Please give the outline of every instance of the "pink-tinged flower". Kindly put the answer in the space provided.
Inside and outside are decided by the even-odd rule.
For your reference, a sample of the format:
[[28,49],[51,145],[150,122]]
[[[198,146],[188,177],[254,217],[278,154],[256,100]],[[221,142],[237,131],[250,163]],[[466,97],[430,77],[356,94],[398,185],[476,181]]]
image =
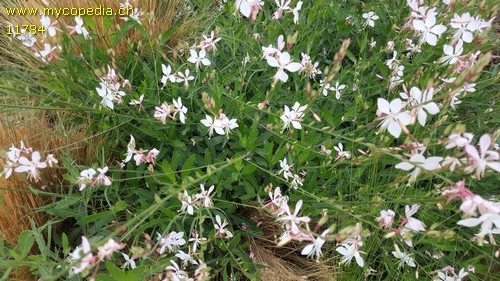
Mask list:
[[436,26],[436,16],[432,15],[433,16],[428,16],[422,20],[414,20],[413,25],[414,29],[421,32],[421,42],[424,41],[433,46],[436,46],[438,37],[440,37],[442,33],[446,32],[446,27],[440,24]]
[[[223,135],[225,134],[228,138],[230,132],[234,129],[240,126],[237,123],[237,119],[229,119],[224,113],[220,113],[219,122],[220,125],[215,128],[217,133]],[[222,128],[223,132],[221,134],[218,130],[218,128]]]
[[236,0],[236,9],[240,11],[244,16],[251,19],[251,20],[255,20],[260,10],[261,11],[262,9],[263,4],[264,6],[264,1],[260,0]]
[[343,145],[344,144],[340,143],[336,146],[334,146],[334,148],[337,152],[338,154],[336,158],[337,161],[339,159],[342,158],[348,159],[352,156],[351,155],[350,151],[344,151],[343,149]]
[[465,279],[462,279],[468,275],[468,272],[465,271],[464,268],[460,269],[458,276],[454,271],[452,267],[451,270],[447,270],[443,269],[442,271],[438,273],[438,278],[440,279],[436,279],[433,281],[462,281]]
[[390,210],[381,210],[380,212],[380,216],[376,218],[376,221],[378,221],[380,226],[380,227],[388,229],[391,228],[394,221],[395,212],[389,209]]
[[289,129],[291,124],[295,129],[301,129],[302,127],[300,122],[303,122],[304,112],[307,107],[307,105],[302,106],[297,102],[296,101],[291,110],[285,105],[283,114],[282,114],[280,118],[284,123],[282,129],[282,131],[286,129]]
[[452,172],[454,172],[455,169],[458,165],[458,167],[462,166],[462,164],[460,160],[456,158],[452,157],[446,156],[442,162],[441,165],[444,167],[449,166],[449,170]]
[[279,35],[277,39],[277,48],[273,47],[271,44],[267,47],[262,47],[263,53],[263,58],[272,57],[278,57],[285,46],[284,37],[283,35]]
[[186,244],[186,242],[183,237],[184,233],[185,232],[178,232],[172,231],[172,232],[167,235],[168,236],[163,236],[158,233],[156,234],[158,235],[157,239],[160,247],[158,250],[159,254],[163,254],[167,249],[171,252],[175,250],[178,247]]
[[101,260],[108,259],[110,259],[113,253],[120,250],[125,247],[125,244],[118,243],[114,240],[110,238],[103,246],[99,247],[98,248],[98,255]]
[[172,82],[176,82],[176,78],[175,75],[172,74],[172,69],[170,65],[166,66],[165,64],[162,64],[162,73],[163,75],[161,79],[161,83],[163,84],[162,88],[163,86],[164,88],[169,80]]
[[469,218],[458,221],[457,224],[468,227],[474,227],[481,224],[481,231],[475,236],[482,237],[488,234],[500,234],[500,213],[487,213],[482,215],[478,218]]
[[379,19],[379,17],[373,12],[371,11],[367,13],[363,13],[362,17],[366,19],[366,22],[364,24],[365,28],[367,26],[374,27],[375,22],[374,21]]
[[79,247],[78,245],[73,252],[68,255],[73,265],[71,268],[71,274],[77,274],[83,271],[93,264],[97,258],[93,257],[90,244],[86,237],[82,236],[82,243]]
[[300,70],[301,74],[303,72],[305,75],[311,79],[315,79],[317,75],[322,73],[318,68],[318,62],[317,62],[313,64],[311,60],[310,56],[304,53],[301,53],[302,59],[301,63],[302,67]]
[[233,234],[225,228],[228,224],[227,220],[221,221],[221,217],[218,215],[216,215],[216,220],[217,224],[213,225],[216,230],[215,237],[222,237],[224,234],[225,238],[232,238],[233,236]]
[[277,57],[267,56],[266,59],[267,61],[270,66],[278,68],[278,70],[275,76],[275,81],[280,80],[284,83],[288,81],[288,76],[285,71],[286,70],[290,72],[295,72],[299,71],[302,67],[301,63],[293,62],[291,61],[290,54],[287,52],[283,52],[276,58]]
[[298,227],[302,222],[307,223],[310,221],[310,218],[306,216],[302,217],[297,216],[300,211],[303,202],[304,201],[300,200],[296,203],[295,209],[293,215],[291,212],[288,205],[284,203],[283,207],[285,210],[286,215],[279,218],[278,219],[278,220],[283,221],[290,223],[291,227],[291,233],[294,234],[298,234],[300,231]]
[[35,151],[31,156],[32,160],[31,161],[26,158],[27,157],[22,156],[20,157],[18,162],[19,166],[16,167],[14,171],[18,173],[20,173],[24,172],[28,173],[28,179],[33,180],[37,182],[40,178],[38,169],[42,169],[47,167],[47,164],[44,162],[40,162],[41,158],[39,151]]
[[291,2],[291,0],[275,0],[276,5],[278,6],[278,10],[274,13],[272,19],[280,19],[282,16],[283,12],[292,10],[289,6]]
[[148,163],[152,163],[154,166],[157,156],[158,156],[160,151],[155,148],[152,148],[148,153],[145,159],[145,162]]
[[83,21],[81,17],[77,16],[76,15],[74,19],[76,24],[75,26],[69,26],[67,27],[71,30],[70,33],[71,34],[75,33],[80,34],[84,36],[84,38],[88,38],[89,37],[89,33],[83,25]]
[[195,197],[197,199],[202,200],[202,206],[206,208],[213,206],[213,202],[210,196],[211,196],[211,194],[214,190],[215,189],[214,185],[210,186],[208,190],[205,190],[204,184],[200,184],[201,193],[196,194]]
[[198,45],[198,48],[200,48],[206,51],[207,52],[211,52],[209,51],[213,50],[214,54],[217,50],[215,43],[219,42],[222,39],[220,38],[215,38],[214,31],[212,31],[210,37],[203,35],[204,40]]
[[402,102],[399,98],[391,101],[390,103],[386,100],[382,98],[378,98],[377,102],[378,104],[378,110],[382,113],[379,118],[383,120],[380,126],[383,130],[387,129],[391,135],[398,139],[402,131],[401,126],[405,126],[411,124],[411,117],[408,111],[401,112],[403,106]]
[[277,211],[278,212],[274,215],[280,216],[286,211],[281,207],[285,204],[287,204],[288,200],[288,196],[283,196],[281,193],[280,187],[276,187],[273,194],[273,192],[269,190],[269,196],[271,201],[263,206],[264,208],[270,206],[272,207],[273,211]]
[[443,157],[430,157],[426,159],[422,154],[415,154],[410,157],[409,162],[404,161],[397,164],[394,168],[409,171],[414,169],[410,177],[410,182],[414,182],[420,173],[422,168],[429,171],[435,170],[441,168],[440,162],[443,160]]
[[316,256],[316,260],[320,258],[322,254],[321,249],[324,244],[326,241],[326,235],[328,234],[329,230],[330,229],[326,229],[320,236],[315,239],[314,240],[312,244],[309,244],[304,247],[301,253],[301,255],[305,255],[308,257],[312,257]]
[[483,176],[486,169],[489,168],[497,172],[500,172],[499,152],[488,150],[492,144],[491,138],[488,134],[484,134],[479,140],[480,154],[475,147],[469,144],[465,146],[465,151],[469,158],[469,166],[465,167],[464,171],[471,172],[475,170],[477,179],[479,179]]
[[500,213],[500,204],[485,200],[481,196],[477,195],[469,196],[464,198],[459,210],[463,211],[466,216],[476,216],[478,211],[482,215],[489,213]]
[[342,246],[336,248],[336,251],[342,255],[343,255],[342,259],[340,263],[341,264],[350,264],[350,263],[354,257],[358,266],[363,267],[364,265],[364,261],[360,254],[364,252],[359,251],[358,246],[359,248],[358,244],[354,243],[352,244],[342,244]]
[[449,135],[447,145],[444,147],[447,149],[451,149],[457,147],[464,147],[470,144],[473,138],[473,134],[469,133],[465,133],[463,134],[453,134]]
[[446,43],[443,47],[443,51],[445,55],[439,59],[439,62],[446,64],[452,65],[456,63],[459,59],[461,55],[463,52],[463,42],[462,40],[458,40],[457,44],[454,46],[446,45]]
[[110,186],[111,184],[111,180],[104,174],[108,171],[108,167],[106,166],[102,168],[98,168],[97,170],[99,173],[100,174],[96,177],[95,181],[97,184],[101,184],[106,186]]
[[188,59],[188,61],[196,65],[196,69],[199,69],[200,63],[206,66],[210,65],[212,63],[206,57],[206,51],[203,49],[199,51],[199,53],[195,50],[194,49],[190,49],[190,55],[191,55]]
[[56,55],[55,52],[57,50],[62,50],[61,46],[59,45],[57,45],[53,47],[49,44],[45,43],[44,45],[44,49],[39,51],[35,51],[34,56],[38,58],[38,57],[42,59],[43,62],[49,62],[53,59],[58,57]]
[[162,124],[166,124],[166,119],[169,118],[173,119],[174,117],[172,114],[173,110],[171,106],[164,102],[164,103],[159,106],[161,107],[155,107],[154,118],[155,118],[161,122]]
[[51,167],[54,167],[52,166],[58,163],[58,161],[54,156],[53,154],[50,154],[46,156],[46,158],[45,162]]

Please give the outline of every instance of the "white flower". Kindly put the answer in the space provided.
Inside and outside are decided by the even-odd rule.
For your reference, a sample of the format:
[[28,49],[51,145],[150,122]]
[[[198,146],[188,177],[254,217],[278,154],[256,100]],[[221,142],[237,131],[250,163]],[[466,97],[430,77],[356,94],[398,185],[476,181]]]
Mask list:
[[283,160],[279,160],[280,165],[281,169],[278,173],[279,174],[283,173],[285,180],[288,180],[289,177],[293,177],[293,173],[291,171],[292,166],[287,164],[287,160],[285,157]]
[[43,15],[41,18],[40,22],[44,27],[45,31],[49,34],[50,37],[54,37],[56,34],[56,28],[53,26],[57,24],[57,21],[53,22],[52,23],[50,17]]
[[113,253],[114,252],[120,250],[125,247],[125,244],[121,244],[110,238],[103,246],[99,247],[98,248],[98,255],[100,259],[110,259]]
[[240,126],[237,123],[237,119],[229,119],[224,113],[220,113],[219,123],[220,125],[218,127],[223,129],[223,130],[222,134],[221,132],[217,130],[219,128],[215,128],[217,133],[223,135],[225,134],[228,138],[230,131]]
[[437,45],[437,40],[439,36],[446,31],[446,27],[440,24],[436,26],[436,19],[435,15],[429,15],[423,20],[413,20],[413,26],[416,30],[422,32],[420,41],[424,41],[433,46]]
[[439,59],[439,62],[452,65],[453,64],[455,64],[458,60],[463,51],[463,41],[461,40],[460,39],[454,47],[446,44],[443,47],[443,49],[445,56]]
[[416,265],[413,258],[412,259],[411,255],[404,252],[398,251],[392,251],[393,256],[401,260],[398,261],[398,266],[401,267],[406,263],[408,266],[412,267],[416,267]]
[[194,281],[194,279],[189,277],[188,273],[180,269],[178,264],[174,261],[173,260],[169,261],[171,262],[173,266],[168,266],[164,269],[167,271],[171,271],[172,274],[168,276],[171,278],[167,280],[172,281]]
[[376,221],[378,221],[380,226],[383,228],[387,228],[387,229],[391,228],[394,221],[395,212],[389,209],[390,210],[381,210],[380,212],[380,216],[376,218]]
[[201,193],[196,194],[195,197],[197,199],[201,199],[202,201],[202,205],[206,208],[213,206],[213,203],[211,198],[210,197],[211,193],[213,192],[215,188],[214,185],[210,186],[208,190],[205,190],[205,188],[203,184],[200,184]]
[[296,234],[300,232],[298,225],[302,223],[303,222],[308,223],[310,220],[310,218],[306,216],[302,217],[298,217],[298,214],[304,201],[300,200],[296,203],[295,209],[293,215],[291,212],[288,205],[283,203],[283,207],[285,211],[286,215],[287,216],[279,217],[277,220],[288,222],[290,223],[291,228],[291,232],[292,234]]
[[82,243],[80,246],[76,247],[74,251],[68,255],[72,263],[78,263],[77,265],[75,264],[72,266],[71,271],[72,274],[77,274],[83,271],[90,265],[95,261],[94,257],[93,257],[90,244],[86,237],[82,236]]
[[333,92],[334,90],[336,94],[336,99],[340,99],[341,93],[340,91],[344,89],[345,89],[346,85],[342,84],[340,86],[338,80],[335,85],[330,88]]
[[215,38],[214,31],[212,31],[210,37],[203,35],[204,39],[198,46],[200,48],[208,52],[213,49],[214,52],[218,51],[217,50],[215,43],[219,42],[222,39],[220,38]]
[[198,70],[200,63],[206,66],[210,65],[212,63],[206,57],[206,51],[203,49],[199,51],[199,53],[195,52],[197,51],[193,49],[190,49],[190,55],[191,55],[188,59],[188,61],[194,64]]
[[358,250],[358,244],[354,243],[352,244],[342,244],[342,246],[336,248],[336,251],[343,255],[342,259],[340,263],[341,264],[349,264],[354,257],[358,266],[363,267],[364,265],[364,261],[360,254],[360,253],[364,253]]
[[394,168],[409,171],[414,169],[410,177],[410,182],[414,182],[420,173],[422,168],[429,171],[435,170],[441,168],[440,162],[443,160],[443,157],[430,157],[426,159],[422,154],[415,154],[410,157],[409,162],[404,161],[397,164]]
[[21,34],[19,34],[16,38],[21,41],[22,41],[22,44],[27,47],[33,47],[37,40],[34,35],[29,32],[28,32],[23,29],[22,31],[21,29]]
[[18,161],[19,165],[19,166],[15,168],[15,172],[19,173],[26,172],[28,173],[28,179],[35,180],[33,181],[38,181],[39,177],[39,174],[38,169],[46,168],[47,164],[44,162],[40,162],[41,158],[39,151],[35,151],[31,156],[32,160],[31,161],[26,158],[27,157],[21,156]]
[[106,166],[102,168],[97,168],[97,170],[99,173],[95,180],[96,183],[101,184],[106,186],[110,186],[111,185],[111,181],[107,175],[106,177],[105,173],[108,171],[108,167]]
[[121,268],[125,268],[130,267],[131,269],[135,269],[136,268],[136,264],[133,258],[130,258],[127,254],[123,253],[122,254],[123,256],[126,261],[122,266]]
[[44,49],[39,51],[35,51],[34,56],[37,57],[41,58],[43,62],[48,62],[55,58],[56,58],[56,56],[54,52],[57,50],[61,50],[61,46],[59,45],[57,45],[53,47],[49,44],[45,43],[44,45]]
[[268,56],[266,57],[267,61],[270,66],[278,68],[278,70],[275,76],[275,81],[280,80],[284,83],[288,81],[288,76],[285,71],[286,70],[292,72],[294,72],[299,71],[302,67],[301,63],[293,62],[291,61],[290,54],[287,52],[283,52],[276,58],[277,57]]
[[421,126],[425,126],[427,118],[427,113],[434,115],[439,113],[439,108],[435,102],[430,102],[433,98],[434,88],[426,89],[422,94],[422,91],[416,87],[412,87],[410,91],[410,96],[412,100],[411,104],[417,107],[413,110],[416,111],[418,121]]
[[175,82],[179,83],[183,82],[185,87],[187,88],[189,85],[189,81],[194,80],[195,78],[194,76],[190,75],[190,72],[188,68],[187,70],[186,68],[185,73],[179,72],[177,74]]
[[301,129],[302,127],[300,122],[302,122],[304,116],[304,112],[307,107],[307,105],[302,106],[297,102],[296,101],[291,111],[286,105],[285,105],[283,114],[282,114],[280,118],[284,123],[282,129],[282,130],[289,129],[291,124],[295,129]]
[[367,13],[363,13],[362,17],[366,19],[364,26],[368,26],[374,27],[374,21],[379,19],[379,17],[373,12],[371,11]]
[[80,176],[77,180],[77,181],[79,184],[79,191],[83,191],[86,187],[87,185],[92,184],[93,184],[93,178],[96,173],[96,172],[94,169],[91,168],[81,171]]
[[[213,135],[213,131],[220,126],[220,122],[218,119],[217,118],[211,119],[213,118],[208,115],[206,115],[205,119],[203,119],[200,121],[204,126],[209,127],[208,134],[209,132],[209,138]],[[219,122],[215,122],[218,121],[219,121]]]
[[183,238],[184,232],[177,232],[173,231],[166,236],[162,236],[158,233],[157,232],[158,237],[157,238],[159,241],[160,249],[158,249],[159,254],[163,254],[167,248],[170,252],[174,250],[179,246],[186,244],[186,242]]
[[233,234],[229,231],[224,228],[228,225],[228,223],[225,219],[223,223],[221,220],[221,217],[218,215],[216,215],[216,220],[217,224],[214,225],[214,227],[217,231],[216,230],[215,237],[225,235],[226,238],[232,238],[233,236]]
[[74,31],[78,34],[81,34],[85,37],[83,38],[88,38],[89,34],[89,33],[83,25],[83,21],[81,17],[77,16],[74,17],[76,24],[74,27]]
[[457,39],[461,38],[465,43],[471,43],[473,39],[473,32],[480,29],[481,23],[473,18],[471,17],[470,13],[466,12],[460,16],[456,13],[451,21],[450,26],[456,30],[453,39]]
[[194,260],[192,255],[184,252],[185,251],[179,250],[178,250],[175,256],[182,260],[182,264],[184,268],[188,266],[189,264],[190,263],[196,265],[198,265],[198,262],[195,260]]
[[189,215],[193,215],[194,213],[194,203],[191,196],[190,197],[185,189],[184,192],[184,193],[179,194],[180,200],[182,204],[182,208],[181,206],[180,212],[183,212],[187,210],[187,212]]
[[102,100],[100,104],[105,107],[107,107],[113,110],[114,108],[113,99],[114,101],[114,95],[112,91],[102,82],[100,82],[101,89],[96,87],[96,90],[99,96],[102,97]]
[[498,152],[492,150],[488,150],[492,143],[491,137],[487,134],[485,134],[479,139],[480,154],[475,147],[469,144],[465,146],[465,151],[469,157],[471,164],[464,169],[464,171],[469,172],[476,171],[476,176],[479,180],[484,174],[487,167],[497,172],[500,172],[500,162],[498,161],[500,157]]
[[327,229],[318,237],[314,240],[312,244],[309,244],[304,247],[301,253],[301,255],[305,255],[308,257],[312,256],[316,256],[316,259],[319,259],[322,254],[321,249],[325,242],[325,238],[329,231],[329,229]]
[[448,144],[444,147],[447,149],[451,149],[457,147],[464,147],[468,145],[469,145],[473,138],[473,135],[470,133],[466,133],[462,134],[451,134],[448,138]]
[[448,273],[450,272],[444,272],[442,271],[438,273],[438,278],[440,279],[436,279],[433,281],[462,281],[464,277],[468,275],[468,272],[465,271],[464,268],[460,269],[458,276],[453,272],[455,271],[451,271],[452,276],[448,276]]
[[419,210],[420,206],[419,204],[415,204],[411,206],[407,205],[405,207],[405,212],[406,218],[405,216],[406,223],[403,224],[403,227],[408,230],[415,231],[425,231],[425,224],[419,220],[415,218],[411,217]]
[[338,156],[335,158],[338,159],[343,158],[348,159],[352,156],[351,155],[350,151],[343,151],[343,144],[341,143],[339,143],[338,146],[334,146],[334,149],[338,152]]
[[296,6],[292,11],[292,12],[294,16],[294,23],[297,24],[298,24],[299,14],[299,12],[302,6],[303,2],[301,1],[299,1],[296,5]]
[[378,98],[377,102],[378,104],[378,109],[382,114],[381,119],[383,120],[380,126],[383,130],[387,129],[391,135],[398,139],[402,131],[401,126],[409,125],[411,122],[411,117],[408,111],[400,112],[403,107],[402,101],[398,98],[391,101],[390,103],[386,100],[382,98]]
[[257,15],[260,10],[262,10],[262,6],[264,5],[264,1],[260,0],[236,0],[236,9],[240,11],[244,16],[253,20],[255,20]]
[[182,103],[181,97],[178,97],[178,98],[177,102],[174,98],[173,102],[175,109],[174,116],[174,118],[176,114],[179,113],[179,119],[181,122],[181,123],[185,124],[185,114],[187,113],[187,109]]
[[173,110],[171,106],[164,102],[164,103],[161,104],[160,107],[155,107],[154,118],[155,118],[161,122],[162,124],[166,124],[166,118],[172,118],[173,120],[172,112]]
[[166,66],[165,64],[162,64],[162,71],[163,75],[161,79],[161,83],[163,84],[163,88],[167,83],[169,79],[172,82],[176,82],[176,77],[170,73],[173,71],[170,65]]
[[487,213],[482,215],[478,218],[469,218],[461,220],[457,222],[458,225],[462,225],[468,227],[474,227],[481,224],[481,231],[475,236],[483,237],[488,234],[500,234],[500,213]]

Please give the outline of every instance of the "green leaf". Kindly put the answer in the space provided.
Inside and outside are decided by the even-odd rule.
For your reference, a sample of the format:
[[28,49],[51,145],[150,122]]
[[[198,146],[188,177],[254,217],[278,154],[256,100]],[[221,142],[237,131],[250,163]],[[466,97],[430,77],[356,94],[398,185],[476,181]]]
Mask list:
[[30,231],[24,231],[19,235],[18,240],[19,254],[21,258],[22,259],[23,259],[27,256],[31,249],[35,241],[35,239],[32,232]]

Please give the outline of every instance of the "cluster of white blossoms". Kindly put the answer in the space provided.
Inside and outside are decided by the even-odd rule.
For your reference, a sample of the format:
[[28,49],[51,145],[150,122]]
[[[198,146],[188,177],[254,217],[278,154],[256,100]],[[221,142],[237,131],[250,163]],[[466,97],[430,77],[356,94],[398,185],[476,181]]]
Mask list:
[[125,154],[126,158],[122,162],[125,163],[129,162],[132,158],[134,159],[137,166],[138,166],[144,163],[150,163],[154,165],[157,157],[160,152],[160,151],[155,148],[152,149],[148,151],[141,148],[142,149],[137,150],[136,147],[135,139],[131,134],[130,136],[130,140],[127,147],[127,153]]
[[230,119],[223,113],[219,113],[219,118],[215,117],[213,118],[206,114],[206,118],[201,120],[201,122],[204,126],[209,127],[208,133],[210,138],[211,136],[212,138],[214,130],[217,134],[222,135],[230,136],[229,135],[229,133],[234,129],[238,127],[237,120],[235,119]]
[[183,193],[178,193],[178,197],[182,204],[180,212],[186,212],[190,215],[194,215],[194,208],[208,208],[213,206],[213,202],[211,198],[211,194],[215,189],[214,185],[210,186],[207,191],[202,183],[200,185],[201,192],[197,193],[193,196],[189,195],[186,189]]
[[96,90],[99,96],[102,97],[101,105],[110,109],[114,109],[114,104],[115,102],[119,104],[123,103],[123,97],[127,94],[120,88],[127,87],[130,91],[131,86],[129,81],[120,79],[116,73],[116,70],[108,65],[108,70],[107,74],[99,77],[100,81],[100,88],[96,86]]
[[53,154],[47,155],[45,160],[41,162],[41,156],[40,152],[34,150],[30,147],[25,147],[24,143],[22,140],[20,143],[20,148],[18,148],[13,145],[9,148],[9,150],[6,154],[4,169],[0,175],[2,175],[6,178],[9,178],[13,172],[20,173],[26,173],[28,180],[36,182],[40,179],[40,169],[44,169],[48,166],[52,167],[53,165],[58,163],[58,161]]
[[166,124],[166,119],[169,118],[173,120],[176,120],[176,115],[179,114],[179,118],[180,122],[184,124],[187,112],[187,108],[182,104],[182,100],[179,96],[177,100],[173,99],[173,107],[169,105],[165,102],[160,105],[159,107],[155,107],[154,118],[155,118],[161,122],[162,124]]
[[82,191],[88,186],[90,186],[94,188],[99,185],[109,186],[111,185],[111,181],[109,177],[106,174],[108,170],[108,166],[104,166],[106,167],[96,169],[99,173],[95,178],[94,176],[98,173],[92,168],[91,168],[81,171],[80,176],[79,178],[78,176],[77,182],[79,186],[79,190]]

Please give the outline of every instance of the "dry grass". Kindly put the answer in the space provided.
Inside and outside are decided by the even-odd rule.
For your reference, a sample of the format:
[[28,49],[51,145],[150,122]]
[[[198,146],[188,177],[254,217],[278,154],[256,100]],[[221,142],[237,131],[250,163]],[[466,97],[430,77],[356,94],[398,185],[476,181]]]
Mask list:
[[325,262],[318,263],[299,254],[305,245],[303,243],[291,242],[282,247],[277,247],[276,244],[277,237],[281,235],[280,231],[281,227],[269,213],[258,208],[246,208],[241,212],[244,216],[254,221],[263,232],[263,236],[254,238],[251,238],[249,242],[253,253],[255,262],[267,266],[260,270],[261,281],[291,281],[308,280],[327,281],[334,280],[334,267]]

